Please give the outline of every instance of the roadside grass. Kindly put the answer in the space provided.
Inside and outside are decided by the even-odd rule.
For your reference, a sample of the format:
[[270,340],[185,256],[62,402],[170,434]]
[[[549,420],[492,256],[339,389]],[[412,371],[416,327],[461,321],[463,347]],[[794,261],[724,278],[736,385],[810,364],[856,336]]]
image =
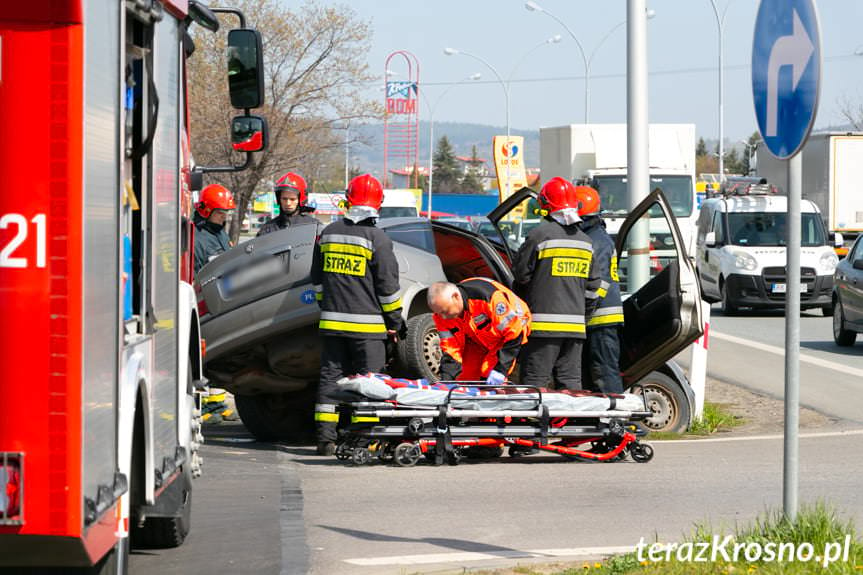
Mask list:
[[[645,547],[641,560],[635,552],[608,558],[603,561],[578,562],[552,565],[523,565],[504,570],[468,571],[493,575],[574,575],[588,573],[592,575],[715,575],[802,575],[814,573],[836,575],[863,575],[863,544],[852,520],[843,521],[832,507],[820,502],[802,507],[795,521],[787,520],[781,511],[770,511],[759,517],[750,524],[737,527],[730,534],[723,529],[715,530],[705,524],[697,524],[691,533],[672,550],[667,561],[665,551],[661,552],[661,561],[649,561],[649,544]],[[731,536],[731,542],[725,546],[730,560],[726,562],[720,553],[714,562],[707,552],[707,561],[699,562],[687,560],[686,548],[695,549],[689,556],[696,557],[698,543],[722,542],[726,536]],[[786,560],[790,553],[788,544],[793,544],[796,550],[804,550],[804,544],[812,545],[811,561]],[[745,555],[746,545],[755,550],[756,543],[763,552],[761,561],[747,561]],[[776,558],[785,544],[784,561],[768,561],[768,543],[773,547]],[[832,548],[832,561],[825,565],[825,550]],[[734,557],[735,544],[742,548],[735,562]],[[795,557],[806,557],[797,551]],[[847,547],[847,560],[843,556]],[[676,555],[683,550],[682,558]],[[846,536],[850,538],[846,548]]]
[[703,413],[700,419],[694,420],[689,430],[683,433],[669,432],[650,432],[647,438],[651,440],[666,440],[685,439],[695,437],[702,437],[729,430],[745,423],[745,419],[734,414],[727,410],[724,404],[705,402]]

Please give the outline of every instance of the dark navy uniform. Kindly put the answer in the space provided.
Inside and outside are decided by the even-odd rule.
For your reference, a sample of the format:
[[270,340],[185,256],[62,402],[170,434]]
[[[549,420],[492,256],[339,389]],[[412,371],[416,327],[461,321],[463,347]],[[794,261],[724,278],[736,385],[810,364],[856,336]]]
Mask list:
[[287,228],[299,225],[316,224],[320,223],[318,219],[314,217],[311,213],[299,209],[290,215],[282,212],[276,217],[263,224],[256,235],[260,236]]
[[524,298],[530,308],[532,316],[530,337],[520,356],[520,384],[546,386],[551,378],[569,389],[581,389],[581,364],[582,346],[586,336],[586,316],[589,306],[593,305],[599,283],[593,264],[593,248],[589,237],[580,230],[577,224],[565,226],[549,218],[531,231],[516,256],[513,268],[518,293]]
[[336,382],[342,377],[359,373],[380,372],[385,368],[387,330],[403,331],[402,304],[399,294],[399,271],[391,240],[384,232],[374,226],[374,220],[370,218],[357,223],[346,220],[337,221],[324,228],[314,254],[311,276],[321,310],[319,332],[322,337],[321,371],[315,417],[318,424],[318,441],[335,441],[338,417],[334,395],[338,388]]
[[195,228],[194,267],[196,273],[214,257],[229,250],[231,247],[229,238],[223,226],[212,223],[202,218],[196,213],[195,216]]
[[597,293],[598,297],[596,307],[588,314],[587,329],[587,344],[584,355],[586,371],[592,381],[593,386],[606,393],[623,393],[623,386],[619,366],[620,344],[620,329],[624,322],[624,317],[617,268],[617,258],[614,242],[606,231],[604,222],[600,216],[586,216],[581,228],[590,238],[593,244],[593,261],[601,281]]

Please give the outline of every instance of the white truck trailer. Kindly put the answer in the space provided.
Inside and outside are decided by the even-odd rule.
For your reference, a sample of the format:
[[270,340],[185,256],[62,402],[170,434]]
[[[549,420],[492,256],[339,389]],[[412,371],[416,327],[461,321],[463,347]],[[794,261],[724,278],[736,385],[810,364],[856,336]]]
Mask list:
[[[846,240],[857,236],[863,229],[863,151],[863,132],[823,132],[811,134],[802,150],[802,193],[804,198],[812,201],[818,206],[828,231],[842,233]],[[787,162],[775,158],[765,149],[759,147],[756,153],[758,174],[787,193]]]
[[[586,181],[599,191],[609,232],[615,235],[630,210],[627,192],[627,137],[626,124],[573,124],[563,126],[540,128],[541,170],[543,182],[557,176],[574,181]],[[698,214],[695,184],[695,124],[650,124],[649,129],[649,154],[650,188],[642,191],[644,197],[656,188],[660,188],[669,200],[689,254],[694,254],[694,232]]]

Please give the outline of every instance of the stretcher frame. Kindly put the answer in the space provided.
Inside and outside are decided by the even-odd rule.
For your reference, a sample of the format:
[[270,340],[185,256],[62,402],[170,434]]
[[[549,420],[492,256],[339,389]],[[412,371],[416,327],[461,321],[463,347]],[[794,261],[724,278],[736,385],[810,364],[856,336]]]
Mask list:
[[[648,431],[637,423],[651,417],[652,413],[645,405],[642,411],[614,410],[615,394],[601,394],[611,400],[611,408],[603,411],[569,410],[551,410],[542,400],[543,390],[535,386],[511,385],[493,386],[482,382],[447,381],[441,382],[485,390],[524,390],[529,393],[507,393],[499,395],[453,396],[454,388],[449,390],[444,401],[437,405],[426,407],[399,405],[393,401],[360,400],[343,402],[339,405],[340,421],[345,424],[336,448],[336,458],[358,465],[368,464],[374,456],[402,467],[413,466],[424,457],[435,465],[457,465],[469,447],[478,457],[501,455],[503,447],[508,447],[510,456],[517,457],[538,451],[558,454],[570,459],[603,462],[621,460],[629,456],[636,462],[645,463],[653,458],[653,447],[640,440]],[[452,401],[473,401],[530,400],[535,404],[529,409],[467,409],[456,407]],[[589,449],[580,449],[583,444],[591,444]]]

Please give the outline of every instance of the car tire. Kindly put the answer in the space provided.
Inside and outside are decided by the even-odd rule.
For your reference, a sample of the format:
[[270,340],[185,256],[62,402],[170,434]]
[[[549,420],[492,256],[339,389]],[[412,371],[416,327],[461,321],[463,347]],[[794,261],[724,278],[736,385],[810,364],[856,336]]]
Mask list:
[[643,378],[627,392],[640,395],[644,394],[647,408],[654,414],[642,423],[650,432],[671,432],[682,433],[687,430],[691,415],[690,405],[686,394],[672,378],[658,371],[653,371]]
[[439,381],[439,373],[441,356],[439,336],[431,313],[423,313],[407,319],[407,336],[405,340],[399,342],[398,350],[399,370],[406,378],[423,378],[433,382]]
[[239,416],[247,430],[259,441],[293,440],[301,438],[305,433],[313,432],[313,420],[314,398],[309,395],[318,386],[309,386],[310,391],[280,394],[235,395],[235,402]]
[[854,345],[856,338],[856,332],[845,329],[844,315],[841,303],[837,298],[832,307],[833,324],[832,329],[834,341],[838,346],[845,347]]
[[720,282],[720,302],[723,315],[728,316],[732,316],[737,315],[739,311],[739,307],[731,301],[725,282]]

